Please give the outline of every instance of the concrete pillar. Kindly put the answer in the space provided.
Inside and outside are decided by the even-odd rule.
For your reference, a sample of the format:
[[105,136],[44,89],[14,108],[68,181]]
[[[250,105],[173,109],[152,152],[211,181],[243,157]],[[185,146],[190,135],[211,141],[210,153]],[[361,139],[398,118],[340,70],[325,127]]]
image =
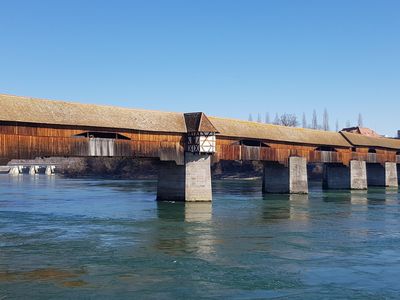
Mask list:
[[398,179],[397,164],[393,162],[386,162],[385,165],[385,186],[388,187],[398,187]]
[[367,164],[367,173],[368,185],[371,186],[395,187],[399,186],[398,185],[398,178],[396,164],[397,163],[387,162],[384,165],[375,163]]
[[36,166],[30,166],[29,169],[29,175],[36,175],[37,174],[37,170]]
[[398,183],[400,186],[400,164],[397,164],[397,171]]
[[157,200],[166,201],[211,201],[212,197],[210,155],[204,154],[194,154],[186,151],[184,165],[178,165],[174,162],[161,162],[160,165],[158,180],[157,196]]
[[46,166],[45,173],[47,175],[54,175],[54,166]]
[[341,164],[324,164],[323,187],[329,189],[345,189],[362,190],[367,189],[367,180],[366,161],[356,161],[352,160],[354,161],[350,161],[350,165],[346,166]]
[[11,167],[8,174],[13,176],[21,174],[20,173],[18,166],[14,166],[12,167]]
[[308,194],[307,162],[306,159],[302,157],[290,157],[289,159],[288,166],[283,165],[278,163],[265,163],[264,168],[263,188],[263,192],[268,193],[279,193],[302,194]]

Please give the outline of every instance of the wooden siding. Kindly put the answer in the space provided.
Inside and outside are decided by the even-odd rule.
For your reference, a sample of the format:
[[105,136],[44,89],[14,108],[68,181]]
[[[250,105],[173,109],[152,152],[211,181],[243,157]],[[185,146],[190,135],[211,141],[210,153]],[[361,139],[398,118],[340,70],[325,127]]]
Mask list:
[[[171,160],[183,164],[185,135],[180,133],[165,133],[145,132],[124,129],[118,130],[106,128],[82,127],[77,128],[72,126],[0,122],[0,159],[31,159],[38,157],[58,156],[62,157],[109,156],[155,158],[166,161]],[[376,149],[376,153],[369,153],[369,147],[358,147],[354,148],[340,147],[333,149],[336,151],[317,151],[318,145],[305,145],[264,140],[260,140],[266,147],[255,147],[239,145],[240,138],[217,136],[216,151],[212,161],[227,160],[249,160],[274,161],[286,164],[290,156],[301,156],[306,158],[308,162],[341,163],[348,165],[351,160],[363,160],[371,163],[400,162],[395,150],[385,149]],[[107,151],[100,150],[94,152],[90,147],[90,138],[74,136],[88,131],[109,132],[117,133],[129,138],[129,140],[117,139],[108,145]]]
[[[36,157],[46,157],[51,156],[68,157],[103,156],[108,154],[111,156],[134,157],[162,158],[165,160],[173,160],[179,163],[183,162],[183,135],[175,133],[167,134],[163,133],[140,132],[132,130],[122,130],[118,131],[107,128],[95,128],[91,127],[75,128],[70,126],[25,124],[2,122],[0,125],[0,158],[7,159],[32,159]],[[90,147],[91,139],[74,136],[88,131],[107,132],[116,132],[129,138],[131,140],[115,140],[113,143],[113,149],[106,152],[100,150],[95,152]]]
[[133,140],[155,141],[172,142],[183,142],[182,137],[184,135],[177,133],[158,133],[141,131],[122,129],[115,129],[96,127],[79,127],[56,125],[17,123],[12,124],[9,122],[0,122],[0,134],[2,134],[32,136],[49,137],[72,137],[79,134],[90,131],[119,133]]
[[272,142],[265,140],[260,141],[269,147],[253,147],[236,144],[238,140],[228,137],[217,137],[216,153],[214,161],[225,160],[250,160],[275,161],[286,164],[290,156],[298,156],[305,157],[308,162],[319,163],[341,163],[347,165],[353,160],[363,160],[369,163],[373,163],[396,162],[396,151],[392,150],[377,149],[375,153],[368,153],[369,148],[357,148],[354,153],[351,148],[335,148],[334,151],[317,151],[318,146],[314,145],[305,145],[287,144]]

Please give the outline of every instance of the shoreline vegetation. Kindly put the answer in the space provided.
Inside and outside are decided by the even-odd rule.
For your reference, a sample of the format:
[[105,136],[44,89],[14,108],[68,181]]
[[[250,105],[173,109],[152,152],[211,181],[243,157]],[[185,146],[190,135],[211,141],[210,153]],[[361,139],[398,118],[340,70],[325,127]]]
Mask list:
[[[56,173],[68,178],[80,178],[85,177],[96,178],[119,179],[143,179],[156,180],[160,162],[156,160],[148,159],[117,158],[105,157],[69,158],[51,158],[37,158],[33,160],[13,160],[8,164],[39,164],[52,164],[56,165]],[[212,165],[212,175],[213,179],[235,180],[257,180],[262,178],[263,174],[263,163],[258,161],[221,161]],[[322,164],[310,164],[308,168],[310,179],[322,179]]]

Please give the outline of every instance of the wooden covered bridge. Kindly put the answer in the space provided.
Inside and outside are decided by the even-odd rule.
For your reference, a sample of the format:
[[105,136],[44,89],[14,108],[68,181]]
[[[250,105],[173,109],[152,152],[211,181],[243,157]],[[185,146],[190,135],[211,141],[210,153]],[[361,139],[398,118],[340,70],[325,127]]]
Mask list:
[[158,188],[158,198],[169,200],[208,201],[212,199],[210,165],[221,160],[264,161],[264,169],[263,191],[268,192],[308,193],[307,163],[324,163],[324,187],[330,188],[366,189],[369,185],[398,187],[398,164],[400,164],[400,140],[385,138],[369,137],[347,132],[330,132],[299,128],[279,126],[224,118],[208,117],[203,113],[173,113],[38,99],[0,94],[0,162],[4,164],[13,159],[33,159],[37,157],[81,157],[92,156],[154,158],[161,160]]

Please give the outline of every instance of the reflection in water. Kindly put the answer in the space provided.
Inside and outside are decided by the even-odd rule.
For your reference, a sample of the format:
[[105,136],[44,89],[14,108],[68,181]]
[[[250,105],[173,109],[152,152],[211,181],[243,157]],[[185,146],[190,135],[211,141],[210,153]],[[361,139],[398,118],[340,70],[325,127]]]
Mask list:
[[265,195],[263,200],[262,216],[265,221],[270,221],[284,219],[290,219],[290,208],[291,204],[290,202],[289,195]]
[[0,272],[0,282],[24,281],[43,282],[53,282],[58,284],[62,284],[63,286],[74,287],[86,285],[88,283],[78,278],[87,273],[83,270],[74,271],[52,268],[46,268],[44,269],[37,269],[28,271],[10,272]]
[[309,203],[309,199],[308,195],[304,194],[293,194],[289,195],[285,194],[268,194],[263,196],[263,219],[266,221],[270,221],[282,219],[304,220],[308,220],[309,216],[307,210]]
[[308,221],[309,219],[309,195],[307,194],[293,194],[289,196],[290,201],[291,205],[290,214],[290,219],[294,221],[300,220],[303,221]]
[[157,233],[156,248],[167,254],[180,256],[189,253],[194,256],[207,260],[214,259],[209,255],[215,252],[214,247],[215,238],[212,231],[212,202],[197,203],[183,202],[167,202],[159,201],[157,204],[157,214],[159,219],[163,221]]
[[376,188],[365,191],[324,191],[318,186],[311,186],[309,195],[261,195],[261,181],[218,181],[213,184],[214,192],[214,203],[181,203],[155,202],[156,182],[77,179],[25,175],[12,178],[7,176],[0,178],[0,299],[34,299],[46,298],[91,299],[95,291],[97,298],[195,299],[208,297],[214,299],[261,299],[272,298],[317,299],[325,297],[336,299],[397,299],[400,292],[396,275],[400,267],[400,211],[399,194],[390,189]]
[[351,191],[346,192],[350,194],[351,204],[354,205],[360,205],[366,209],[368,208],[368,202],[367,191],[363,190],[349,190]]
[[212,202],[179,202],[157,201],[157,214],[160,219],[164,220],[175,221],[198,222],[202,222],[211,221],[212,217]]
[[204,222],[211,221],[212,217],[212,203],[210,202],[204,202],[194,203],[188,202],[184,204],[185,216],[185,221],[190,222]]

